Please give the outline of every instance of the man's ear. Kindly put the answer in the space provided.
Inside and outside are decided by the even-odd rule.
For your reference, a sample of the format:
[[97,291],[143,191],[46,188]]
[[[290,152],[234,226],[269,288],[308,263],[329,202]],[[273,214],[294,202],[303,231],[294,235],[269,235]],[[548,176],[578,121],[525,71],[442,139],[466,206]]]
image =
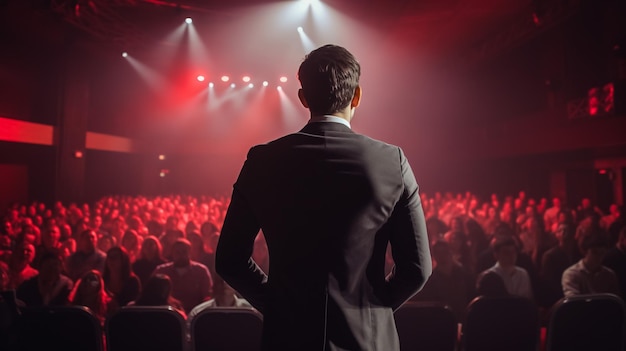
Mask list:
[[308,102],[307,102],[302,89],[299,89],[298,92],[298,96],[301,103],[304,107],[308,109],[309,107]]
[[351,103],[351,108],[354,108],[359,106],[361,101],[362,94],[362,90],[360,86],[357,86],[355,89],[354,95],[352,100]]

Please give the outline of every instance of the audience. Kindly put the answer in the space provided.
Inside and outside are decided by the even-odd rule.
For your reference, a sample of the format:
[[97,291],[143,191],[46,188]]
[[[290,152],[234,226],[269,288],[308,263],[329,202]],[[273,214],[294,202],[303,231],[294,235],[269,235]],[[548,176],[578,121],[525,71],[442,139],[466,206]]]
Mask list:
[[[58,201],[49,207],[39,202],[12,205],[5,211],[0,231],[0,290],[15,288],[18,299],[28,306],[60,306],[68,304],[88,306],[102,321],[123,305],[170,305],[192,317],[205,308],[229,306],[249,306],[227,285],[213,271],[214,252],[229,199],[173,195],[152,197],[107,196],[91,204],[64,204]],[[450,193],[421,194],[435,267],[432,277],[414,300],[442,302],[448,304],[461,322],[468,302],[476,296],[501,296],[516,295],[531,298],[545,312],[563,296],[600,292],[610,292],[624,297],[626,282],[626,232],[622,206],[612,206],[605,215],[588,199],[583,199],[574,212],[562,199],[554,198],[550,207],[546,198],[534,199],[521,192],[514,196],[499,196],[494,194],[483,202],[471,193],[454,195]],[[270,269],[263,233],[255,241],[253,257],[266,272]]]

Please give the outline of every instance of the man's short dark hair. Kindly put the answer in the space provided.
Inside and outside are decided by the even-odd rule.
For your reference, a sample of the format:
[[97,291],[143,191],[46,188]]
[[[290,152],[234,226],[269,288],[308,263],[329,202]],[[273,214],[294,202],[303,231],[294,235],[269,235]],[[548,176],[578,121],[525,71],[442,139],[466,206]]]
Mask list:
[[360,72],[360,65],[352,54],[344,48],[336,45],[325,45],[309,53],[300,66],[298,72],[298,78],[302,86],[302,90],[312,115],[320,115],[331,114],[346,108],[350,103],[359,84]]
[[581,238],[579,246],[580,250],[583,255],[586,255],[587,251],[593,248],[602,248],[606,249],[609,248],[609,243],[607,239],[603,235],[599,233],[595,233],[588,235]]
[[500,235],[495,237],[492,239],[491,246],[493,250],[493,252],[498,252],[501,248],[509,246],[512,246],[517,248],[517,244],[513,236],[505,235]]

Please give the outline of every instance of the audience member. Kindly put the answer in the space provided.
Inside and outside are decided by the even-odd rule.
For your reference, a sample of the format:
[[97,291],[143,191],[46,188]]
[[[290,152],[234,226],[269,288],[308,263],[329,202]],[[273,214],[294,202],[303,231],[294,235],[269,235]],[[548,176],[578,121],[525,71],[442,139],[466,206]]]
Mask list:
[[155,273],[167,275],[171,279],[173,288],[172,292],[172,296],[181,301],[187,314],[195,306],[206,300],[210,296],[212,285],[212,280],[208,269],[202,264],[192,261],[190,257],[191,245],[187,239],[179,239],[172,244],[172,262],[166,263],[161,265],[156,268]]
[[518,254],[518,248],[514,239],[510,236],[501,236],[492,241],[493,253],[497,263],[488,270],[499,275],[503,281],[508,293],[515,296],[519,296],[532,299],[533,295],[530,278],[526,270],[516,265]]
[[111,302],[111,298],[105,290],[104,283],[100,272],[96,270],[92,270],[85,273],[76,283],[69,297],[70,303],[71,305],[88,307],[103,324],[108,315]]
[[623,227],[619,234],[617,242],[607,253],[604,259],[603,264],[617,275],[620,286],[620,294],[622,298],[626,298],[626,227]]
[[140,250],[141,244],[141,238],[136,230],[132,229],[128,229],[123,235],[121,241],[120,246],[125,249],[130,259],[130,262],[133,263],[137,258]]
[[447,242],[439,241],[432,245],[431,251],[435,266],[432,274],[422,290],[411,299],[415,301],[436,301],[444,303],[450,307],[460,321],[464,320],[465,311],[468,304],[474,296],[474,280],[468,271],[454,260],[450,245]]
[[68,258],[66,266],[68,275],[72,280],[76,281],[86,273],[92,270],[96,270],[100,272],[104,271],[104,265],[106,257],[105,253],[96,248],[97,234],[92,230],[86,230],[79,235],[77,251]]
[[204,310],[217,307],[238,308],[252,308],[251,304],[246,300],[237,296],[236,291],[220,277],[216,276],[214,280],[214,285],[213,289],[214,293],[213,298],[194,307],[189,314],[188,319],[190,321]]
[[620,290],[617,276],[612,270],[602,265],[605,256],[608,248],[608,241],[597,232],[582,237],[579,245],[583,254],[583,258],[573,265],[564,271],[562,278],[562,287],[564,296],[567,297],[584,294],[605,293],[610,293],[620,296]]
[[8,289],[16,289],[23,282],[36,276],[39,272],[31,266],[35,256],[35,249],[32,243],[26,242],[21,242],[14,250],[8,265],[9,280]]
[[141,285],[139,279],[131,270],[130,258],[124,248],[118,247],[114,247],[107,252],[103,277],[105,288],[114,303],[115,308],[123,307],[138,297],[141,289]]
[[138,299],[133,302],[129,303],[129,305],[142,306],[170,306],[177,310],[181,315],[186,316],[182,303],[171,295],[172,289],[172,284],[170,279],[167,275],[159,274],[155,274],[148,279],[139,296]]
[[64,306],[68,304],[68,299],[74,283],[67,277],[62,274],[63,268],[62,257],[60,251],[51,250],[46,252],[41,258],[40,263],[40,269],[38,275],[24,282],[18,287],[16,292],[17,298],[27,306],[35,307],[44,306]]
[[564,271],[580,259],[580,255],[576,243],[574,229],[570,226],[566,224],[560,224],[554,234],[558,244],[545,252],[542,257],[542,261],[540,275],[544,285],[545,297],[545,305],[550,306],[563,297],[563,292],[561,282]]
[[133,271],[139,278],[143,286],[145,284],[156,268],[158,266],[166,262],[162,257],[162,250],[160,242],[155,236],[150,235],[144,238],[139,256],[139,258],[132,264]]
[[491,298],[504,297],[510,296],[505,285],[503,280],[499,274],[493,271],[488,271],[483,272],[477,279],[476,290],[477,295]]

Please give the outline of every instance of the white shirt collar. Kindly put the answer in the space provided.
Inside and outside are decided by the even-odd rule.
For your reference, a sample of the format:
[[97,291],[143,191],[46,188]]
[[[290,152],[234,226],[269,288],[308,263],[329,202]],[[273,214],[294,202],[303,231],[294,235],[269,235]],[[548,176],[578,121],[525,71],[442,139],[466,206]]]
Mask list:
[[348,127],[349,128],[351,128],[350,122],[343,118],[331,115],[322,115],[324,116],[319,116],[311,117],[308,123],[327,122],[340,123]]

